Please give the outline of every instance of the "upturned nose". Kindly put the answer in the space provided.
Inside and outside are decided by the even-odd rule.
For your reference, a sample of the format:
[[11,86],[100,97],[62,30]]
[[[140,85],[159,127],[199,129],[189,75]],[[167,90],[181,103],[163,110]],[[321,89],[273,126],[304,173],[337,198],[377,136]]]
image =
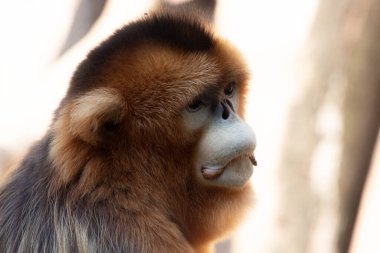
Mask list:
[[230,100],[226,99],[221,102],[222,110],[222,119],[227,120],[231,115],[232,114],[236,113],[235,112],[233,105]]

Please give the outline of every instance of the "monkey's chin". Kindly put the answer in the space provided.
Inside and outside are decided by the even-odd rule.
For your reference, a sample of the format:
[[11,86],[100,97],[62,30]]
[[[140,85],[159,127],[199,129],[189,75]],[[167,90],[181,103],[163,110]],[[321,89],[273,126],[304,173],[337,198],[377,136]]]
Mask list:
[[241,188],[247,183],[251,176],[253,172],[253,165],[255,165],[251,157],[245,156],[241,156],[233,159],[224,166],[220,166],[216,165],[212,166],[202,166],[202,170],[201,170],[203,178],[208,181],[208,184],[225,188]]

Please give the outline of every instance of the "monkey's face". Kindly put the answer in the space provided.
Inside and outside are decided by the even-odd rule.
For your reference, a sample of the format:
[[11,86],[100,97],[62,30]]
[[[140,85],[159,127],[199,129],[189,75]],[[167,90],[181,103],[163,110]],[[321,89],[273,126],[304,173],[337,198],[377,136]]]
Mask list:
[[256,163],[253,152],[255,148],[255,136],[252,130],[240,117],[238,113],[239,107],[239,96],[240,98],[239,86],[235,80],[231,80],[224,85],[223,89],[215,94],[202,94],[189,104],[182,113],[186,127],[193,131],[203,129],[201,137],[197,146],[197,151],[194,164],[195,175],[198,181],[209,186],[214,186],[226,188],[239,188],[245,185],[252,173],[253,167]]
[[[205,186],[234,189],[242,188],[251,176],[255,160],[253,153],[255,146],[255,137],[253,132],[243,119],[244,107],[244,97],[246,93],[248,76],[245,65],[237,52],[226,42],[212,39],[210,35],[200,33],[190,37],[202,36],[202,46],[184,45],[156,43],[149,40],[125,46],[125,40],[120,39],[121,35],[117,34],[91,53],[79,67],[73,79],[63,107],[60,111],[60,115],[54,125],[56,135],[51,152],[58,164],[63,150],[70,150],[64,146],[74,142],[69,136],[78,139],[97,150],[112,150],[110,154],[122,157],[133,149],[139,150],[139,156],[148,161],[154,156],[167,156],[159,157],[163,162],[173,156],[190,151],[184,159],[189,166],[187,175],[191,175],[199,183]],[[156,34],[149,34],[157,40],[171,40]],[[191,25],[189,32],[205,32]],[[179,32],[181,37],[188,34]],[[119,159],[113,156],[112,160]]]
[[224,44],[215,56],[220,58],[218,62],[223,65],[218,67],[223,70],[219,78],[218,85],[212,89],[205,90],[196,96],[186,107],[182,112],[185,128],[191,131],[197,131],[201,130],[202,134],[197,144],[195,160],[194,161],[194,172],[197,181],[207,186],[227,188],[240,188],[244,186],[252,174],[253,167],[256,163],[253,153],[256,145],[255,135],[251,128],[246,124],[242,118],[247,76],[241,61],[238,57],[237,53],[231,48],[225,50],[226,44]]

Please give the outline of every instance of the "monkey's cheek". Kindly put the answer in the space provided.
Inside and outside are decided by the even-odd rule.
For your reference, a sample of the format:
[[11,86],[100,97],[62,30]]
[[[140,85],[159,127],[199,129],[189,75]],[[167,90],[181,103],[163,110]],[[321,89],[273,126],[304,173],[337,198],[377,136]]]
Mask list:
[[202,174],[205,179],[215,186],[219,186],[227,188],[235,188],[237,189],[243,187],[247,183],[251,176],[253,172],[253,167],[252,163],[248,157],[241,157],[235,159],[230,162],[224,167],[220,168],[214,167],[206,167],[202,168]]

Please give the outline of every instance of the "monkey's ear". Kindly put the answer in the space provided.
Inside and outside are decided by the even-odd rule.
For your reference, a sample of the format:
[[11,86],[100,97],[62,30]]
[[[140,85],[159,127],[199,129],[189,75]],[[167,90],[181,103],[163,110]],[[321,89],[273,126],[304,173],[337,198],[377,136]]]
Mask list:
[[125,114],[125,106],[123,102],[123,98],[118,94],[116,90],[108,88],[99,88],[82,95],[74,100],[70,114],[70,132],[87,142],[95,146],[103,143],[112,137],[112,136],[118,128]]

